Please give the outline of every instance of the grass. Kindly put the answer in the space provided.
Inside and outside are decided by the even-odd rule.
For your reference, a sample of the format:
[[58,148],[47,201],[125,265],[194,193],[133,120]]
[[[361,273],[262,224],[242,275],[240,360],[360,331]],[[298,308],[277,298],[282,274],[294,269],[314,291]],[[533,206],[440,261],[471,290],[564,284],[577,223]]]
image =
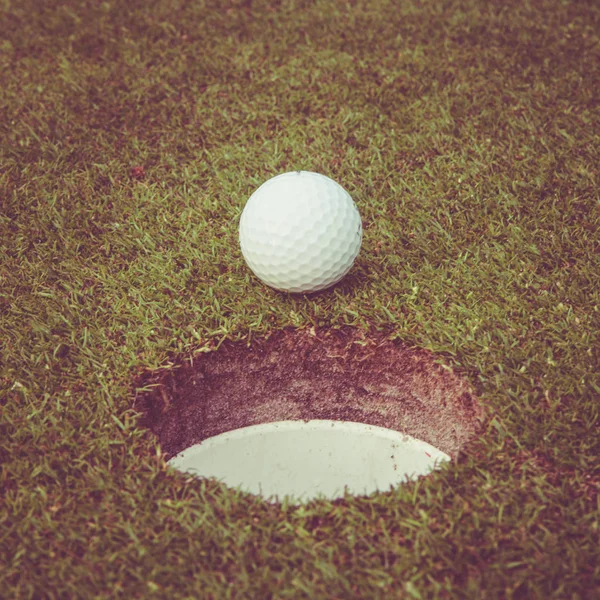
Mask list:
[[[595,2],[567,0],[395,2],[115,0],[106,2],[0,1],[0,566],[0,596],[8,598],[593,598],[600,582],[599,521],[600,271],[599,120],[600,10]],[[437,476],[370,497],[316,502],[300,508],[268,505],[256,498],[167,470],[159,449],[131,411],[136,376],[229,339],[249,339],[283,326],[393,327],[399,338],[442,354],[477,387],[490,415],[486,433]],[[346,187],[358,203],[365,226],[364,248],[351,274],[331,291],[311,297],[281,295],[257,283],[245,266],[237,245],[237,221],[248,195],[267,177],[295,168],[324,172]]]

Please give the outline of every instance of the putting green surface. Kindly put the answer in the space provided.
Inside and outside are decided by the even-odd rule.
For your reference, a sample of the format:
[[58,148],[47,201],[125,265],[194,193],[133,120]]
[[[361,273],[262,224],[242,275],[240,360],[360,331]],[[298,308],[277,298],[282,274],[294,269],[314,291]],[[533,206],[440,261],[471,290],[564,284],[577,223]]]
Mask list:
[[[576,598],[596,598],[600,579],[598,399],[600,395],[600,152],[600,9],[596,2],[559,0],[506,1],[296,2],[171,0],[86,2],[43,0],[5,0],[0,5],[0,594],[3,598]],[[133,404],[140,376],[159,368],[167,370],[228,340],[251,340],[283,328],[344,327],[391,332],[405,343],[434,351],[476,388],[487,415],[484,431],[438,473],[389,492],[298,506],[275,504],[170,470],[154,437],[140,425]],[[279,173],[299,169],[320,172],[338,181],[354,197],[363,219],[365,242],[354,267],[338,286],[314,296],[289,296],[264,287],[248,270],[239,251],[236,228],[245,201],[262,182]]]

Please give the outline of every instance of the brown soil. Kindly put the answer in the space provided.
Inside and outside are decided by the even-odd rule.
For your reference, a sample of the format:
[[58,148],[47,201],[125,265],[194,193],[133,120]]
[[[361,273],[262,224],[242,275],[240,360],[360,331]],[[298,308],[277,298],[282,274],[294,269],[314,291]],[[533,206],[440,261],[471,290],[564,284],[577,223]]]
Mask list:
[[358,422],[390,428],[424,440],[455,458],[465,443],[480,431],[484,413],[471,387],[448,368],[437,364],[433,353],[408,347],[382,334],[366,333],[349,327],[341,329],[284,329],[249,345],[243,342],[224,342],[218,350],[196,355],[191,363],[182,364],[177,368],[147,374],[137,387],[152,386],[151,391],[139,393],[134,406],[142,415],[141,423],[154,432],[167,458],[209,437],[241,427],[282,420],[332,419]]

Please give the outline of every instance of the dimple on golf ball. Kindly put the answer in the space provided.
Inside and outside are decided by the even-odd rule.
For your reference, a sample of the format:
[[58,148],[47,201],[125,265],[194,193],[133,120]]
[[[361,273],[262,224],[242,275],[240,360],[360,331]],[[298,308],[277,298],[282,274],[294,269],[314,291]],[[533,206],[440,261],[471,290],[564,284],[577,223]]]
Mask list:
[[359,212],[351,196],[341,185],[324,175],[306,171],[294,171],[275,176],[264,183],[251,195],[241,215],[239,236],[242,254],[253,273],[266,284],[278,290],[296,293],[308,293],[324,289],[336,283],[345,276],[352,266],[360,250],[362,239],[362,224]]

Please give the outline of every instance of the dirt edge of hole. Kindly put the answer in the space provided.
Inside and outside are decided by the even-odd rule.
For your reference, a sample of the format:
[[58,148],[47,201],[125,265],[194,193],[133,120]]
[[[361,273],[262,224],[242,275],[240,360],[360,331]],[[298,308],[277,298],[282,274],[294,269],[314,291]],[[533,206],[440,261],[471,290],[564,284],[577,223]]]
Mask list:
[[440,357],[426,350],[410,347],[386,332],[370,332],[347,326],[340,328],[285,328],[248,343],[244,341],[224,341],[217,350],[197,354],[190,360],[171,361],[176,368],[161,369],[143,374],[136,383],[136,395],[133,409],[142,414],[139,423],[153,432],[167,458],[207,438],[242,427],[277,421],[323,419],[358,422],[396,430],[427,442],[456,459],[464,445],[482,432],[485,412],[472,386],[446,365],[438,363]]

